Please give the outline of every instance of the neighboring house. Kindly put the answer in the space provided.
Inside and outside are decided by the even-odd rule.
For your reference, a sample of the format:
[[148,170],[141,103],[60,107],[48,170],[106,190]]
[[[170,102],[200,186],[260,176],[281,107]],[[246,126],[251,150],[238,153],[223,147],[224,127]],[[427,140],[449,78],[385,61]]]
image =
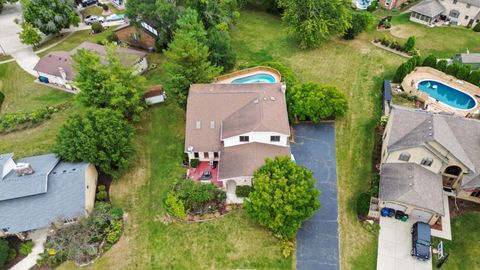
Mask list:
[[471,119],[420,110],[416,110],[393,106],[383,137],[382,158],[380,186],[380,197],[381,207],[388,207],[403,211],[412,216],[429,223],[434,224],[443,213],[443,191],[454,197],[480,203],[480,121]]
[[467,50],[467,53],[458,54],[454,56],[453,61],[460,64],[466,64],[471,66],[473,68],[471,69],[476,69],[480,68],[480,53],[469,53]]
[[61,224],[72,222],[89,214],[94,209],[95,194],[98,175],[94,165],[87,163],[71,163],[62,161],[53,154],[49,154],[24,158],[13,161],[13,154],[0,154],[0,236],[25,233],[39,229],[48,228],[53,222]]
[[448,19],[451,25],[456,25],[473,26],[480,22],[480,0],[425,0],[410,9],[411,13],[410,20],[416,22],[428,25],[435,23],[440,19],[444,20]]
[[140,22],[140,24],[138,27],[133,24],[129,23],[120,26],[114,30],[119,40],[120,41],[134,47],[141,48],[150,51],[154,51],[155,49],[156,42],[158,38],[158,33],[156,29],[156,25],[151,22]]
[[[284,86],[280,83],[262,84],[195,84],[190,87],[187,105],[185,151],[188,155],[189,160],[198,159],[202,163],[197,169],[201,168],[212,171],[213,177],[211,181],[227,190],[227,196],[234,196],[236,186],[251,185],[254,171],[264,164],[265,159],[277,156],[291,156],[289,142],[290,130],[286,106]],[[201,176],[203,171],[196,174]],[[216,164],[218,161],[218,166],[208,164]]]
[[162,86],[160,85],[156,85],[152,86],[149,86],[145,89],[147,89],[147,91],[144,95],[145,100],[148,105],[154,105],[152,104],[162,103],[165,101],[166,97],[165,93]]
[[379,3],[380,6],[388,10],[394,9],[395,8],[399,9],[401,5],[407,1],[408,0],[380,0]]
[[[34,69],[38,74],[38,78],[40,82],[49,83],[71,90],[77,90],[72,83],[75,77],[74,63],[71,57],[80,49],[86,49],[98,53],[103,59],[106,55],[106,50],[104,46],[88,42],[83,42],[70,52],[60,51],[55,51],[48,54],[40,59],[35,66]],[[147,70],[148,66],[147,58],[145,52],[120,47],[116,49],[116,53],[119,57],[124,65],[134,68],[134,74],[140,74]]]

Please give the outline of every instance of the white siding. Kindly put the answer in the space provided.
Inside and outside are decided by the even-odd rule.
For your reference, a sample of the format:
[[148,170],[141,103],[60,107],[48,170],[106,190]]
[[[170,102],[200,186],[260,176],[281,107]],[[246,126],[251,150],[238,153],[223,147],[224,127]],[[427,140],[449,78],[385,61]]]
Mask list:
[[152,104],[163,103],[164,101],[165,100],[163,95],[159,95],[159,96],[150,97],[145,99],[146,103],[148,104]]
[[[439,2],[446,8],[445,14],[444,12],[443,14],[448,16],[451,20],[452,19],[458,20],[459,24],[464,26],[468,25],[468,24],[471,19],[475,19],[476,15],[480,13],[480,7],[475,6],[471,5],[468,9],[466,3],[463,3],[459,1],[458,0],[456,4],[453,4],[453,0],[443,0]],[[458,18],[454,18],[449,16],[451,10],[455,10],[459,11],[459,14]],[[476,24],[475,20],[472,26]],[[467,17],[468,15],[468,19],[464,19]]]
[[[254,142],[269,144],[281,146],[287,146],[288,144],[288,135],[272,132],[248,132],[250,133],[241,134],[241,135],[223,139],[224,145],[226,147],[235,146],[237,145]],[[280,141],[278,142],[271,142],[270,140],[270,136],[280,136]],[[240,142],[240,136],[249,136],[249,142]]]
[[48,78],[50,84],[58,84],[59,86],[63,86],[67,88],[68,89],[72,89],[71,82],[72,81],[67,81],[60,77],[55,76],[41,72],[37,72],[39,75],[40,76]]

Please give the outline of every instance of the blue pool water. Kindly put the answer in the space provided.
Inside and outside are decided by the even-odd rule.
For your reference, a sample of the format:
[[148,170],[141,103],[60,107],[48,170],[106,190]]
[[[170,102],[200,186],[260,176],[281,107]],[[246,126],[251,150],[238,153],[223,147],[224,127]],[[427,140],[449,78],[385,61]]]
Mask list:
[[419,82],[417,86],[419,90],[426,93],[431,97],[439,101],[457,109],[466,110],[474,108],[477,105],[475,100],[469,95],[464,92],[444,84],[440,82],[429,80],[425,80]]
[[371,4],[371,0],[356,0],[355,3],[357,8],[363,10],[367,9],[370,4]]
[[258,83],[276,83],[276,78],[272,75],[265,73],[259,73],[257,74],[256,74],[240,78],[234,80],[230,83],[237,84]]

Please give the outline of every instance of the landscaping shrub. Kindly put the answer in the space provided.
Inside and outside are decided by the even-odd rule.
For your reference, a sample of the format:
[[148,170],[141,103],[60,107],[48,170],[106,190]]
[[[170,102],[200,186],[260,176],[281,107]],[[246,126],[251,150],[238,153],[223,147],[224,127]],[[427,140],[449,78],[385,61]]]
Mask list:
[[407,40],[405,44],[404,45],[404,50],[408,52],[412,52],[415,48],[416,43],[416,39],[415,36],[410,36]]
[[469,65],[461,65],[458,70],[455,76],[459,79],[462,80],[467,80],[471,70],[471,66]]
[[182,219],[186,216],[185,208],[183,203],[174,192],[167,193],[167,197],[165,201],[165,208],[168,213],[173,216]]
[[461,66],[457,63],[453,63],[453,64],[447,66],[446,71],[445,69],[445,73],[449,75],[456,76],[457,73],[460,67]]
[[437,63],[437,59],[434,55],[430,54],[432,55],[427,56],[424,60],[422,64],[422,66],[430,67],[435,68]]
[[0,109],[2,105],[5,98],[5,94],[4,96],[3,92],[0,92]]
[[376,10],[378,5],[378,1],[372,1],[370,5],[367,7],[367,11],[372,12]]
[[99,201],[103,201],[107,200],[108,196],[108,194],[106,190],[106,187],[104,185],[100,185],[99,187],[98,185],[98,191],[96,195],[96,199]]
[[200,163],[199,159],[191,159],[190,164],[190,165],[192,168],[196,168],[199,164]]
[[17,256],[17,252],[15,248],[10,248],[8,251],[8,256],[7,261],[11,261],[15,259]]
[[95,34],[100,33],[104,30],[104,28],[100,22],[94,22],[93,24],[92,22],[91,28],[92,30]]
[[440,71],[445,72],[446,69],[448,65],[448,61],[444,59],[440,60],[439,60],[437,64],[436,69]]
[[394,76],[392,80],[392,82],[397,83],[401,83],[407,74],[409,73],[407,65],[404,63],[398,67]]
[[473,31],[478,32],[480,32],[480,23],[478,23],[474,26],[476,27],[473,27]]
[[110,246],[108,249],[114,244],[118,241],[122,233],[123,226],[123,222],[120,220],[112,220],[110,226],[106,239],[107,243],[111,245]]
[[360,193],[357,197],[357,205],[356,203],[357,209],[357,214],[361,216],[367,216],[369,211],[370,201],[370,194],[366,193]]
[[118,42],[119,40],[119,39],[115,32],[109,32],[107,36],[106,37],[107,41],[110,43],[114,42]]
[[9,246],[8,242],[4,239],[0,239],[0,267],[3,267],[5,264],[7,260],[9,253]]
[[107,4],[103,4],[101,5],[103,10],[106,11],[110,10],[109,9],[109,6]]
[[252,190],[252,188],[253,187],[245,185],[247,186],[237,186],[236,189],[236,195],[239,197],[248,197],[248,196]]
[[379,191],[380,175],[376,173],[376,174],[373,175],[372,178],[370,185],[370,195],[373,197],[378,197],[379,195]]
[[30,240],[25,242],[20,245],[19,252],[21,255],[25,255],[25,256],[31,253],[34,245],[33,241]]
[[293,87],[296,83],[297,81],[294,73],[291,68],[279,62],[264,62],[259,65],[261,65],[271,67],[279,71],[282,77],[282,81],[285,82],[287,87],[289,88]]
[[[473,70],[468,77],[467,81],[475,85],[480,86],[480,70]],[[479,24],[476,25],[480,25],[480,22]]]
[[[200,214],[202,215],[206,213],[215,212],[226,200],[226,193],[218,188],[213,184],[203,184],[199,182],[190,180],[183,179],[178,181],[174,188],[172,192],[181,200],[185,208],[185,212],[191,214]],[[170,200],[173,201],[172,197]],[[172,213],[174,212],[172,208]]]

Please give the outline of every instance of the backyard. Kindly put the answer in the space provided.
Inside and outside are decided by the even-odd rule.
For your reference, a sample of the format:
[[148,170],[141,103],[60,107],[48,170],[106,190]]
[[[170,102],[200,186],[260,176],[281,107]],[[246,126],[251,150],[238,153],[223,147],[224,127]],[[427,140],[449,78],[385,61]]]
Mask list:
[[[170,101],[151,108],[144,114],[144,118],[138,126],[136,144],[138,149],[135,161],[135,168],[112,185],[111,193],[114,204],[121,206],[128,213],[125,234],[116,245],[93,265],[92,269],[228,269],[243,268],[266,269],[294,269],[295,258],[286,259],[281,255],[279,242],[265,230],[249,220],[243,209],[213,222],[195,224],[185,223],[169,224],[164,215],[162,200],[177,179],[187,171],[181,165],[184,135],[184,112]],[[283,62],[292,68],[299,81],[310,81],[334,85],[343,90],[349,101],[349,110],[346,116],[336,122],[337,167],[339,191],[339,204],[341,252],[341,269],[375,269],[377,246],[376,235],[364,229],[358,220],[356,210],[356,195],[367,191],[367,184],[373,176],[372,152],[374,144],[374,130],[381,115],[381,87],[384,77],[391,77],[398,65],[406,59],[378,48],[369,43],[373,38],[388,33],[371,30],[352,41],[334,40],[315,50],[299,50],[287,36],[285,25],[275,16],[253,10],[243,10],[237,25],[232,30],[233,48],[237,55],[237,67],[241,68],[269,61]],[[71,100],[71,95],[32,83],[33,77],[21,72],[14,62],[8,65],[0,65],[0,87],[7,97],[1,112],[31,109]],[[467,48],[480,50],[480,44],[475,43],[476,33],[458,28],[428,28],[408,22],[401,16],[393,21],[408,33],[418,33],[417,43],[423,55],[434,52],[441,56],[450,56]],[[19,156],[43,153],[51,150],[57,130],[74,109],[70,108],[36,128],[0,136],[0,152],[16,152]],[[104,37],[106,32],[96,36],[89,35],[89,30],[75,33],[60,44],[49,50],[71,50],[85,40],[95,41]],[[149,83],[159,83],[163,81],[162,67],[165,57],[159,54],[151,54],[148,61],[159,66],[145,74]],[[21,97],[13,98],[21,90],[30,102],[26,103]],[[76,269],[72,263],[65,263],[59,269]],[[456,36],[454,42],[446,43],[444,34],[450,37]],[[455,248],[461,252],[465,247],[460,240]],[[470,236],[465,232],[464,239]]]

